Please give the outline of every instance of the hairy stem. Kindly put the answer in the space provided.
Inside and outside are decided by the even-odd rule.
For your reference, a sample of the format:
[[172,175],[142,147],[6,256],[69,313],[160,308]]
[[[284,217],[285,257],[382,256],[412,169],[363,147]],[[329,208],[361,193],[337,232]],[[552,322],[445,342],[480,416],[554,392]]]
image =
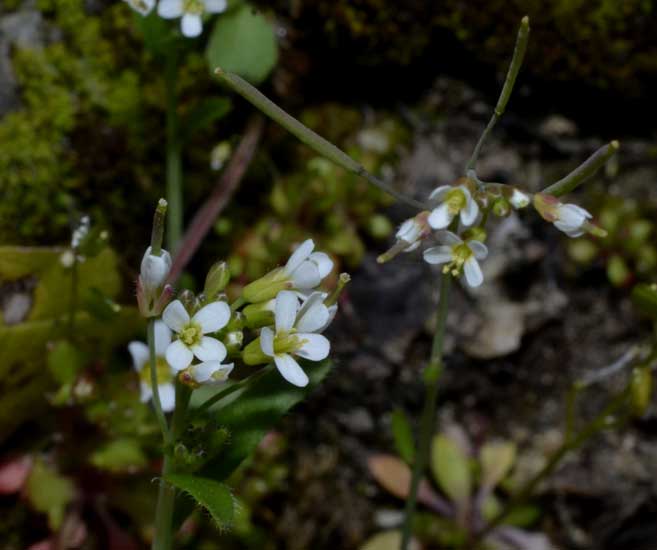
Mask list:
[[522,20],[518,33],[512,59],[507,73],[503,87],[493,114],[489,122],[477,143],[471,157],[466,166],[466,175],[469,171],[474,170],[483,145],[487,137],[493,129],[497,122],[503,114],[510,98],[514,85],[523,62],[527,47],[530,29],[529,24],[529,19],[526,15]]
[[167,246],[172,253],[176,250],[181,238],[183,230],[183,185],[182,162],[182,149],[179,137],[179,121],[177,109],[177,95],[176,91],[177,77],[177,54],[172,51],[167,58],[165,70],[166,110],[166,197],[168,202],[169,212],[167,220]]
[[399,201],[419,210],[425,210],[424,204],[399,192],[389,185],[370,173],[361,165],[337,147],[287,113],[258,90],[240,77],[218,67],[215,72],[219,79],[233,91],[240,95],[273,120],[282,126],[304,143],[321,155],[350,172],[354,173],[364,178],[371,184],[389,194]]
[[434,430],[434,424],[439,386],[438,384],[442,369],[443,346],[451,285],[451,276],[443,273],[441,280],[437,318],[437,324],[428,365],[424,372],[425,394],[425,399],[420,422],[420,429],[417,453],[413,468],[410,490],[406,501],[404,521],[402,532],[401,550],[407,550],[411,538],[413,519],[416,509],[418,488],[428,462],[431,440]]

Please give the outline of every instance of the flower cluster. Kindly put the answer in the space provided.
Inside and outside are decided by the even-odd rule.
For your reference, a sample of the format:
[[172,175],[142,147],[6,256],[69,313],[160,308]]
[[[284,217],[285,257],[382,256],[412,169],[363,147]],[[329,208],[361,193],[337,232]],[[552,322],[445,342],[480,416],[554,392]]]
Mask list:
[[[154,323],[155,336],[156,378],[163,410],[169,411],[174,408],[175,380],[194,388],[204,385],[224,383],[237,363],[253,366],[273,363],[283,378],[295,386],[305,387],[310,381],[298,360],[321,361],[329,355],[330,342],[322,333],[332,321],[337,311],[337,298],[349,278],[346,274],[341,275],[336,290],[330,294],[317,288],[333,270],[333,262],[327,254],[314,251],[314,243],[309,238],[295,250],[286,264],[244,287],[240,296],[230,304],[224,291],[231,277],[225,261],[215,264],[208,272],[203,292],[196,296],[189,291],[182,291],[176,299],[167,304],[173,293],[163,290],[172,263],[168,251],[162,250],[155,256],[150,247],[145,252],[141,267],[138,288],[141,304],[150,300],[151,307],[143,312],[148,317],[162,316]],[[152,396],[149,348],[143,342],[130,342],[129,348],[135,370],[139,373],[142,401],[148,401]]]
[[396,242],[393,247],[379,257],[379,262],[385,262],[402,252],[409,252],[417,249],[423,240],[431,236],[433,230],[437,231],[436,236],[439,245],[425,250],[422,255],[427,263],[442,266],[443,273],[462,278],[469,287],[477,287],[483,283],[483,275],[479,262],[487,257],[488,250],[484,242],[486,238],[485,226],[490,213],[499,216],[508,216],[513,209],[518,210],[532,204],[540,215],[570,237],[577,237],[587,232],[597,236],[604,236],[605,232],[591,222],[591,214],[577,205],[560,203],[556,197],[540,193],[533,196],[515,187],[498,184],[480,184],[468,178],[460,178],[455,184],[439,186],[430,194],[429,199],[432,209],[424,211],[402,223],[396,235]]
[[[216,14],[224,12],[227,8],[227,0],[159,0],[157,7],[157,12],[160,17],[167,19],[176,19],[180,18],[181,31],[184,36],[192,38],[199,36],[202,32],[204,14]],[[157,0],[125,0],[134,10],[144,16],[148,15],[155,6]]]

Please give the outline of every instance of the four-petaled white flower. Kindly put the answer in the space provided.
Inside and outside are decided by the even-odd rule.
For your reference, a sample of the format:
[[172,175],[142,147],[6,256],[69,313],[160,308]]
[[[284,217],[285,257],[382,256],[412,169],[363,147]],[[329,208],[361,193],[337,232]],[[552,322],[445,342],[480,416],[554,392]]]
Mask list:
[[585,233],[585,229],[588,221],[592,216],[588,211],[574,204],[567,204],[559,203],[555,209],[555,219],[553,223],[555,227],[565,233],[570,237],[578,237]]
[[315,332],[323,329],[330,320],[330,312],[320,299],[311,296],[300,311],[298,297],[293,291],[282,291],[276,296],[275,309],[275,330],[269,327],[265,327],[261,330],[260,341],[262,352],[273,359],[278,370],[285,380],[298,387],[305,387],[309,381],[308,377],[294,358],[295,356],[314,361],[320,361],[328,356],[330,349],[330,343],[328,339]]
[[130,5],[131,9],[132,8],[143,16],[145,16],[149,14],[153,8],[155,4],[155,0],[123,0]]
[[315,246],[312,239],[307,239],[293,252],[283,269],[284,274],[292,281],[295,289],[306,290],[317,287],[320,283],[333,269],[333,262],[327,254],[322,252],[313,252]]
[[214,302],[206,305],[191,317],[179,299],[169,304],[163,312],[162,319],[167,326],[177,334],[177,339],[166,348],[166,359],[174,370],[181,371],[189,367],[195,355],[202,362],[220,362],[227,356],[227,351],[223,343],[214,338],[205,335],[220,330],[229,322],[231,314],[229,306],[224,302]]
[[437,188],[432,192],[429,198],[431,200],[439,200],[442,202],[435,208],[434,208],[428,218],[428,222],[433,229],[443,229],[448,227],[456,216],[459,215],[461,222],[464,226],[470,226],[475,222],[479,213],[479,208],[470,191],[465,185],[445,185]]
[[[154,328],[155,337],[154,344],[156,359],[156,372],[158,384],[158,391],[163,411],[170,412],[175,408],[175,389],[173,381],[174,373],[165,358],[165,353],[171,342],[171,330],[161,321],[156,321]],[[152,398],[152,392],[150,368],[150,355],[148,346],[144,343],[139,341],[131,341],[128,346],[128,350],[132,357],[134,369],[139,373],[141,401],[146,402]]]
[[443,273],[458,276],[463,274],[466,282],[470,287],[479,287],[483,281],[483,275],[478,260],[483,260],[488,254],[487,247],[479,241],[474,240],[464,241],[452,232],[444,231],[439,236],[439,240],[445,244],[425,250],[424,255],[424,260],[431,264],[444,264]]
[[226,0],[160,0],[157,11],[160,16],[167,19],[181,18],[181,31],[184,36],[189,37],[196,37],[200,35],[202,31],[202,15],[205,13],[220,13],[226,10],[227,6]]

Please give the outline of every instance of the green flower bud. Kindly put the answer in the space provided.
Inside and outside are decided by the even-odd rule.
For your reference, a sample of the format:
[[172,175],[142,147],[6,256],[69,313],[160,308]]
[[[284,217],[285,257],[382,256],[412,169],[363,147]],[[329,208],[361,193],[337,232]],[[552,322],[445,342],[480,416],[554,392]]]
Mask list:
[[271,362],[272,358],[264,354],[261,348],[260,338],[258,337],[245,347],[242,353],[242,358],[245,364],[252,366],[254,365],[265,364]]
[[274,299],[272,299],[267,301],[249,305],[244,308],[242,312],[244,315],[244,323],[247,328],[253,329],[274,324],[274,316],[273,312],[274,306]]
[[505,217],[509,215],[511,211],[511,205],[507,199],[503,197],[499,197],[494,200],[492,207],[492,211],[496,216],[501,217]]
[[274,298],[282,290],[290,289],[292,284],[289,278],[283,268],[277,268],[260,278],[245,286],[242,293],[243,298],[248,302],[254,303],[263,302]]
[[211,301],[220,293],[225,289],[230,279],[231,274],[228,265],[225,261],[220,261],[213,265],[208,272],[205,280],[204,293],[207,299]]
[[484,243],[487,238],[487,234],[483,227],[476,226],[468,229],[463,234],[463,240],[467,242],[468,241],[475,240]]

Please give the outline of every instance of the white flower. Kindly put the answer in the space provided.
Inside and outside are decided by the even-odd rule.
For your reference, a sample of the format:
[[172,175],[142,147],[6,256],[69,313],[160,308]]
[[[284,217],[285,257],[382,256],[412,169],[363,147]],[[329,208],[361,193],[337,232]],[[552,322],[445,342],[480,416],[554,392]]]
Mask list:
[[403,249],[403,252],[409,252],[417,249],[420,245],[421,240],[427,233],[426,221],[424,223],[416,218],[411,218],[404,221],[401,225],[395,236],[397,240],[409,245]]
[[155,4],[155,0],[123,0],[130,5],[130,7],[142,15],[145,16],[149,14],[153,8]]
[[429,198],[442,201],[441,204],[434,208],[428,218],[428,222],[431,227],[435,229],[443,229],[448,227],[456,216],[459,215],[461,222],[464,226],[471,226],[475,221],[479,213],[479,208],[477,203],[472,196],[470,190],[464,185],[453,186],[449,185],[445,185],[437,188],[432,192]]
[[162,319],[167,326],[177,334],[177,339],[166,348],[166,359],[174,370],[181,371],[189,367],[195,355],[201,362],[221,361],[227,356],[227,351],[223,343],[216,339],[205,335],[222,329],[230,321],[231,312],[229,306],[224,302],[213,302],[203,307],[191,318],[180,300],[175,300],[169,304],[163,312]]
[[142,284],[146,290],[154,290],[162,286],[168,277],[172,262],[171,256],[168,251],[162,249],[160,256],[151,255],[151,248],[149,245],[142,259],[140,273]]
[[328,309],[321,300],[313,298],[312,302],[308,299],[305,309],[299,310],[299,301],[295,293],[291,291],[282,291],[276,296],[275,311],[275,330],[266,326],[261,330],[260,341],[262,352],[266,355],[273,358],[278,370],[285,380],[298,387],[305,387],[309,381],[308,377],[294,358],[294,355],[313,361],[320,361],[328,356],[330,349],[330,342],[324,336],[314,333],[325,327],[329,321],[330,315]]
[[234,367],[234,363],[226,364],[222,364],[220,360],[214,360],[212,361],[207,361],[190,366],[188,369],[191,377],[196,383],[206,385],[216,385],[224,383],[227,379]]
[[184,36],[189,37],[195,37],[200,35],[202,31],[202,15],[205,13],[220,13],[226,10],[227,6],[226,0],[160,0],[157,11],[160,16],[166,19],[169,19],[181,17],[181,31]]
[[[308,294],[296,292],[297,296],[302,300],[302,304],[297,315],[297,319],[304,319],[302,324],[303,330],[309,332],[322,333],[331,324],[337,313],[338,307],[337,303],[327,306],[324,303],[329,295],[325,292],[315,291]],[[319,328],[310,330],[308,322],[309,319],[314,319]]]
[[[175,389],[173,381],[173,371],[166,361],[165,353],[171,341],[171,331],[162,321],[156,321],[154,328],[155,335],[154,342],[156,361],[156,371],[158,383],[158,391],[163,411],[170,412],[175,408]],[[139,373],[141,401],[146,402],[152,398],[152,392],[150,368],[150,359],[149,348],[145,343],[138,341],[129,342],[128,350],[132,357],[134,369]]]
[[555,213],[556,218],[553,223],[555,227],[565,233],[570,237],[578,237],[585,233],[587,222],[593,217],[588,211],[574,204],[564,204],[560,203],[556,206]]
[[446,231],[440,234],[439,239],[445,244],[424,251],[424,260],[431,264],[444,264],[443,273],[450,273],[454,276],[464,275],[466,283],[471,287],[479,287],[483,281],[483,274],[477,260],[483,260],[488,254],[487,247],[479,241],[473,240],[465,242],[452,232]]
[[530,204],[530,196],[527,194],[515,188],[514,188],[511,196],[509,199],[510,204],[516,209],[520,209],[524,208]]
[[306,239],[294,252],[290,257],[283,269],[284,274],[291,280],[295,288],[301,290],[306,290],[314,288],[333,270],[333,262],[327,254],[322,252],[313,252],[314,248],[314,243],[312,239]]

